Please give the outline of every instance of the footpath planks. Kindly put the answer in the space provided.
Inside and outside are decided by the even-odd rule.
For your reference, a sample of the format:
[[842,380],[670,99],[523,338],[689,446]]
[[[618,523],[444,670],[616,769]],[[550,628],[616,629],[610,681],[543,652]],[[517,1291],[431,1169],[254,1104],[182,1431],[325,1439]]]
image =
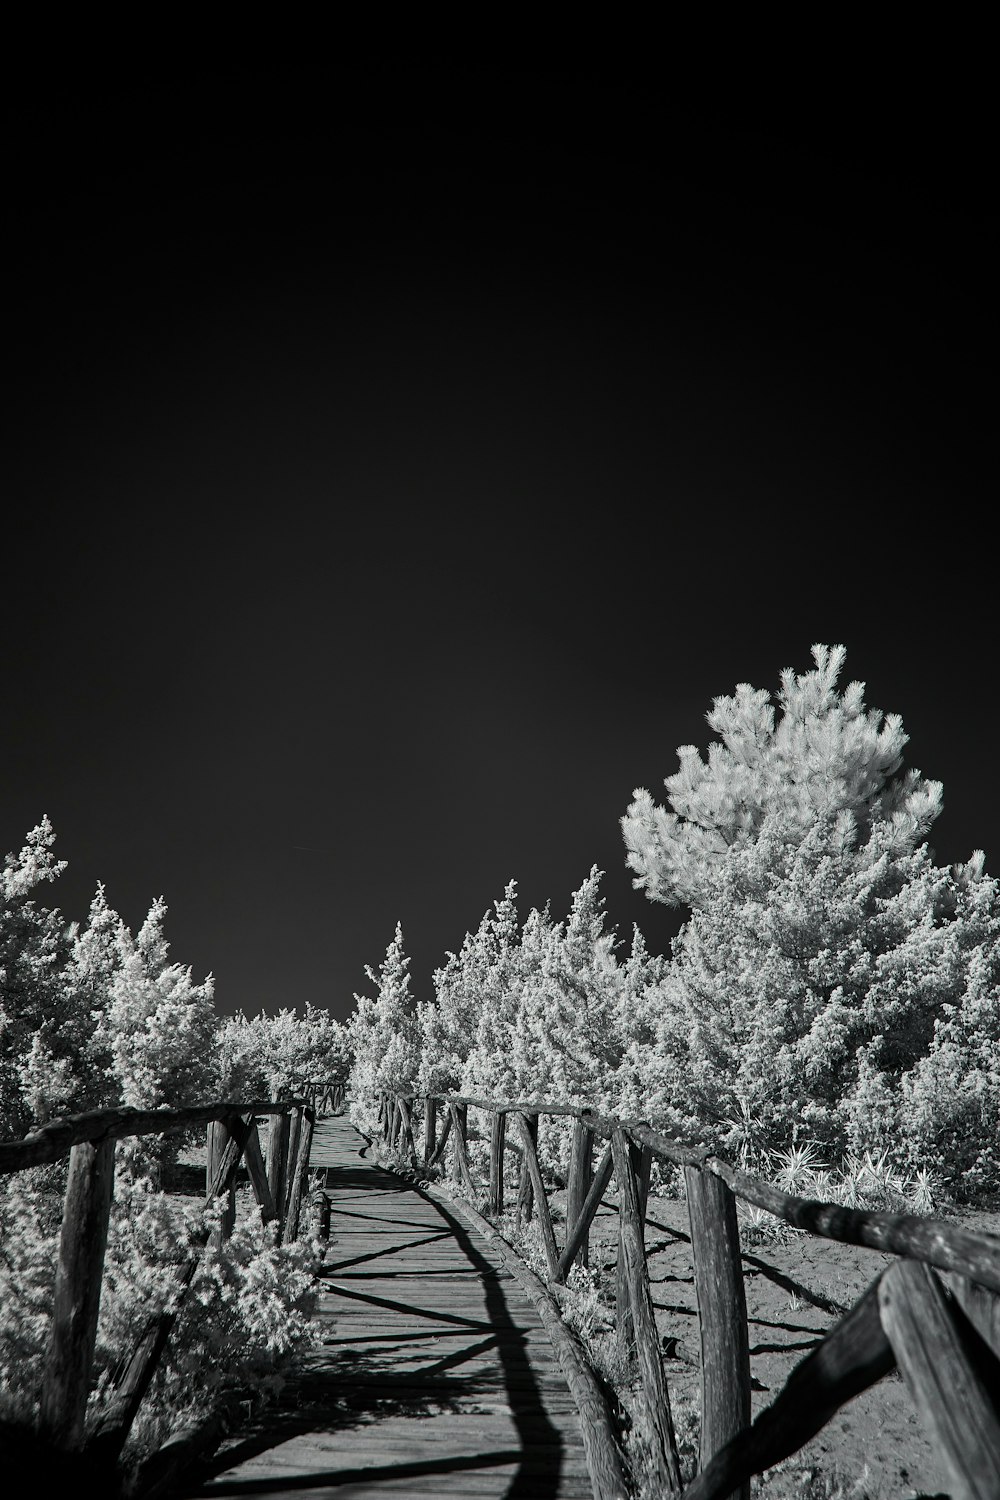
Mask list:
[[333,1208],[319,1314],[324,1345],[303,1358],[259,1429],[230,1439],[188,1500],[221,1500],[225,1496],[303,1497],[366,1500],[370,1497],[509,1497],[513,1500],[583,1500],[592,1496],[576,1409],[539,1316],[491,1247],[442,1203],[367,1160],[364,1140],[343,1117],[319,1120],[313,1142],[312,1168],[325,1170]]

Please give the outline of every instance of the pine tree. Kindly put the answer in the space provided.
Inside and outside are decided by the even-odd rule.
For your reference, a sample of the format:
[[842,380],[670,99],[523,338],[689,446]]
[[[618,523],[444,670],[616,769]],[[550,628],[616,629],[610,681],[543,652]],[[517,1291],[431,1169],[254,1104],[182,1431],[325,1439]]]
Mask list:
[[377,1123],[379,1094],[384,1091],[411,1093],[415,1090],[420,1058],[415,1002],[410,990],[409,970],[410,960],[404,953],[402,925],[397,922],[394,936],[377,973],[369,966],[364,970],[377,991],[375,998],[355,993],[355,1009],[348,1021],[353,1058],[350,1087],[353,1115],[362,1130],[372,1130]]
[[779,815],[787,839],[802,839],[817,820],[849,816],[863,836],[876,818],[888,827],[890,849],[903,854],[923,840],[941,809],[942,785],[924,779],[917,770],[902,770],[902,750],[907,741],[900,716],[865,708],[863,683],[853,681],[841,695],[835,688],[847,654],[842,646],[813,646],[814,670],[797,677],[791,667],[782,671],[777,718],[768,693],[741,682],[733,696],[716,697],[706,720],[720,739],[710,745],[705,761],[691,744],[679,747],[680,770],[665,780],[670,810],[655,804],[647,789],[637,788],[622,825],[634,886],[659,903],[698,906],[704,898],[707,877],[729,851],[756,839],[766,816]]

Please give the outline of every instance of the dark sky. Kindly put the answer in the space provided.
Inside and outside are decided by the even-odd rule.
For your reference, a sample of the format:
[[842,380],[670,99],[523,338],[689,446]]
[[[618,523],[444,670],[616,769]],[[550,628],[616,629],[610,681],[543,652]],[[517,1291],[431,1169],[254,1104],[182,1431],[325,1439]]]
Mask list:
[[523,912],[549,898],[560,916],[594,861],[605,869],[609,915],[626,937],[634,920],[661,949],[678,919],[631,890],[618,823],[637,784],[661,791],[681,743],[707,744],[710,700],[744,680],[772,688],[783,666],[806,670],[813,641],[843,642],[873,705],[903,714],[910,762],[946,786],[934,847],[950,861],[981,845],[997,871],[995,562],[986,531],[995,500],[997,334],[992,174],[984,118],[936,100],[755,119],[712,102],[678,108],[655,76],[485,72],[465,80],[400,65],[340,72],[26,84],[6,144],[12,266],[5,279],[3,703],[0,847],[11,850],[46,811],[70,867],[50,896],[69,916],[84,917],[97,879],[133,928],[163,893],[174,957],[215,975],[222,1010],[320,1003],[343,1015],[401,919],[418,995],[430,997],[432,971],[515,876]]

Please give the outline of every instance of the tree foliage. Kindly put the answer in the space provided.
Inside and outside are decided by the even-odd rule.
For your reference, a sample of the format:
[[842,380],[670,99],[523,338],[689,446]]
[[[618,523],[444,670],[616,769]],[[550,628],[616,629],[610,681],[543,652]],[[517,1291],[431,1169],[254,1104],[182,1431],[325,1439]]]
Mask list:
[[656,902],[699,906],[704,898],[708,877],[728,851],[755,840],[766,817],[779,815],[784,836],[793,842],[805,837],[816,821],[849,815],[862,835],[876,819],[888,829],[891,849],[903,854],[923,840],[942,807],[942,787],[913,769],[902,770],[902,750],[907,741],[900,716],[865,707],[863,682],[853,681],[842,694],[835,689],[847,654],[843,646],[813,646],[814,670],[798,675],[785,668],[775,707],[768,692],[741,682],[733,695],[716,697],[706,720],[719,739],[710,745],[705,760],[692,744],[678,747],[680,770],[665,779],[669,809],[656,805],[646,788],[637,788],[622,824],[634,886]]

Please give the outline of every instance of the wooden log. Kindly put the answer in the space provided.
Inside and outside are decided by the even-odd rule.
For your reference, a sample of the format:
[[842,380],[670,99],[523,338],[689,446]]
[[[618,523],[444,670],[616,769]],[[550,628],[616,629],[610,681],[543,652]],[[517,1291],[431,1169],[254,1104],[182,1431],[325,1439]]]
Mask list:
[[445,1213],[457,1213],[499,1249],[505,1269],[509,1271],[535,1306],[557,1355],[564,1378],[577,1406],[586,1461],[595,1500],[625,1500],[629,1493],[613,1423],[600,1387],[574,1333],[563,1321],[558,1305],[539,1277],[528,1267],[510,1244],[496,1233],[490,1222],[464,1201],[439,1199]]
[[946,1279],[965,1315],[981,1337],[996,1356],[1000,1359],[1000,1295],[962,1276],[950,1275]]
[[493,1112],[491,1119],[490,1162],[490,1213],[494,1216],[502,1215],[504,1208],[504,1151],[506,1131],[506,1116],[501,1112]]
[[[219,1170],[229,1133],[226,1121],[211,1121],[207,1128],[206,1153],[206,1194],[211,1198],[213,1185],[219,1174]],[[218,1228],[213,1235],[213,1242],[217,1245],[230,1238],[235,1224],[236,1209],[235,1202],[235,1187],[231,1186],[228,1191],[222,1209]]]
[[[627,1350],[635,1341],[631,1310],[631,1297],[626,1272],[625,1257],[622,1246],[620,1216],[619,1229],[618,1256],[616,1275],[616,1321],[620,1340]],[[635,1181],[640,1227],[644,1245],[646,1212],[651,1166],[651,1152],[648,1146],[629,1139],[629,1158]]]
[[210,1180],[207,1185],[206,1205],[219,1196],[226,1196],[231,1192],[249,1134],[253,1127],[253,1117],[249,1116],[245,1121],[240,1115],[228,1116],[224,1121],[225,1131]]
[[424,1140],[423,1161],[425,1166],[429,1166],[434,1158],[437,1117],[437,1106],[436,1101],[431,1095],[424,1100]]
[[287,1217],[288,1203],[292,1188],[292,1182],[298,1154],[303,1118],[303,1106],[296,1106],[291,1113],[290,1121],[288,1147],[286,1162],[286,1174],[284,1200],[282,1204],[282,1227]]
[[238,1113],[273,1114],[286,1110],[287,1106],[270,1100],[245,1102],[218,1100],[201,1105],[175,1110],[164,1109],[146,1110],[124,1108],[89,1112],[49,1122],[20,1140],[0,1142],[0,1175],[61,1159],[77,1144],[184,1130]]
[[449,1105],[453,1131],[453,1145],[452,1176],[455,1181],[464,1186],[471,1193],[475,1193],[475,1187],[468,1161],[467,1146],[467,1110],[465,1106],[457,1106]]
[[255,1121],[248,1133],[244,1149],[244,1158],[257,1201],[260,1207],[263,1221],[268,1222],[277,1217],[277,1212],[269,1184],[260,1146],[258,1128]]
[[593,1178],[579,1216],[571,1234],[567,1236],[566,1246],[559,1260],[555,1279],[558,1283],[564,1280],[588,1231],[610,1182],[613,1170],[613,1152],[610,1144],[605,1150]]
[[408,1102],[404,1099],[400,1098],[398,1102],[399,1115],[401,1123],[399,1145],[401,1150],[406,1149],[410,1156],[412,1162],[416,1165],[416,1147],[411,1115]]
[[647,1414],[653,1459],[658,1481],[671,1494],[679,1494],[681,1486],[679,1461],[668,1388],[661,1360],[644,1247],[644,1219],[628,1138],[622,1129],[612,1136],[615,1173],[619,1191],[619,1216],[622,1259],[630,1299],[631,1321]]
[[330,1197],[322,1187],[317,1187],[312,1195],[311,1202],[310,1229],[324,1243],[329,1242],[332,1204]]
[[[529,1170],[527,1151],[522,1148],[522,1157],[517,1204],[517,1221],[519,1226],[531,1220],[534,1204],[534,1192],[531,1174]],[[525,1122],[525,1126],[531,1138],[531,1150],[536,1151],[538,1128],[538,1115],[518,1114],[518,1118]]]
[[290,1118],[287,1112],[271,1118],[268,1137],[267,1162],[267,1181],[278,1222],[279,1235],[283,1220],[288,1170],[288,1154],[290,1130]]
[[427,1164],[428,1167],[433,1167],[440,1161],[443,1156],[445,1148],[449,1139],[452,1126],[452,1120],[450,1112],[447,1108],[443,1116],[441,1133],[438,1138],[432,1154]]
[[735,1436],[692,1481],[684,1492],[684,1500],[724,1500],[749,1479],[791,1456],[820,1431],[842,1406],[892,1371],[896,1359],[880,1318],[877,1279],[854,1307],[793,1370],[779,1395],[755,1420],[752,1427]]
[[59,1450],[74,1452],[83,1448],[84,1423],[97,1328],[104,1260],[114,1176],[114,1140],[106,1140],[99,1144],[79,1143],[71,1149],[54,1293],[51,1328],[42,1388],[40,1422],[49,1442]]
[[954,1500],[995,1500],[1000,1493],[1000,1362],[977,1333],[953,1298],[948,1296],[934,1272],[919,1263],[903,1261],[890,1266],[882,1278],[878,1296],[882,1323],[919,1415],[949,1470]]
[[[719,1178],[690,1167],[684,1168],[699,1318],[702,1396],[701,1409],[700,1464],[704,1469],[719,1450],[751,1423],[751,1397],[747,1315],[735,1197]],[[749,1478],[733,1494],[741,1500],[749,1500]]]
[[541,1235],[550,1280],[554,1282],[558,1272],[559,1255],[553,1230],[550,1211],[538,1161],[535,1136],[526,1117],[519,1114],[515,1116],[521,1137],[525,1165],[530,1176]]
[[292,1175],[283,1236],[284,1242],[291,1243],[297,1239],[303,1197],[308,1178],[308,1167],[315,1121],[313,1111],[306,1109],[303,1113],[299,1136],[297,1154]]
[[[567,1190],[566,1239],[567,1247],[573,1237],[576,1226],[581,1217],[592,1177],[594,1135],[583,1119],[577,1119],[574,1123]],[[589,1264],[589,1221],[581,1238],[577,1253],[584,1267]]]

